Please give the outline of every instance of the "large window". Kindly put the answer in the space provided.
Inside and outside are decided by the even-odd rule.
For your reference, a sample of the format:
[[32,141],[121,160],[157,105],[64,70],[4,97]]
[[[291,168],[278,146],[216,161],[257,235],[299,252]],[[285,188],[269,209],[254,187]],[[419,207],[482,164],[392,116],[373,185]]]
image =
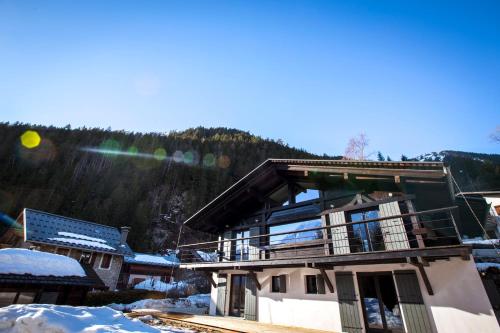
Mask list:
[[280,275],[278,276],[272,276],[271,285],[271,292],[276,293],[286,293],[286,275]]
[[249,259],[249,239],[245,239],[243,238],[248,238],[250,235],[248,230],[244,230],[246,231],[240,231],[236,232],[236,234],[235,238],[237,238],[235,246],[235,259],[236,261],[247,260]]
[[[352,223],[349,228],[349,233],[351,252],[364,252],[385,250],[384,242],[382,232],[380,225],[380,221],[373,221],[375,222],[361,223]],[[378,209],[372,209],[370,210],[360,211],[349,214],[350,222],[358,222],[371,219],[375,219],[379,217],[379,213]]]
[[269,234],[280,233],[285,233],[278,235],[270,235],[270,245],[275,245],[293,243],[299,243],[313,240],[322,238],[322,230],[305,231],[301,232],[289,233],[291,232],[320,227],[322,226],[321,219],[317,218],[319,219],[315,219],[292,223],[285,224],[274,226],[269,226]]

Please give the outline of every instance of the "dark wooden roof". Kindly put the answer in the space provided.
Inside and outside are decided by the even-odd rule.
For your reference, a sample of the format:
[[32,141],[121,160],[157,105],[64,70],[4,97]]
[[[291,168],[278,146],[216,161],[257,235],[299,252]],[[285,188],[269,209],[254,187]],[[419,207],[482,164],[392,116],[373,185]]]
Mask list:
[[240,214],[243,210],[247,212],[259,209],[267,196],[288,180],[303,181],[318,175],[326,176],[347,174],[351,175],[381,177],[399,177],[407,179],[417,179],[434,180],[446,177],[446,170],[442,162],[388,162],[341,160],[314,160],[292,159],[268,159],[251,171],[237,182],[210,202],[189,218],[184,223],[190,227],[209,232],[221,229],[220,222],[232,216]]

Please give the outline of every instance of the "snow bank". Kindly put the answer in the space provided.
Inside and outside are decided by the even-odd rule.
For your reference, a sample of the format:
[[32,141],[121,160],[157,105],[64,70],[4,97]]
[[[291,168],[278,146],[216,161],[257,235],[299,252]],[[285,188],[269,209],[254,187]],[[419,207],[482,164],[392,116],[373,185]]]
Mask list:
[[210,301],[210,294],[198,294],[184,298],[174,299],[170,298],[162,299],[148,299],[142,300],[129,304],[110,304],[108,306],[116,310],[125,311],[130,311],[146,309],[164,312],[179,312],[197,314],[207,314]]
[[0,273],[5,274],[29,274],[39,276],[76,276],[85,277],[86,275],[82,267],[75,259],[60,255],[32,250],[16,248],[9,248],[5,249],[0,249]]
[[159,280],[153,279],[147,279],[139,283],[134,286],[134,289],[141,289],[155,291],[160,291],[164,292],[176,289],[179,290],[185,290],[188,286],[188,284],[183,281],[171,283],[166,283]]
[[110,333],[123,333],[134,332],[155,333],[182,332],[178,330],[160,329],[149,326],[136,319],[129,319],[120,312],[114,310],[107,307],[80,307],[64,306],[41,304],[30,304],[28,305],[13,305],[6,307],[0,309],[0,332],[5,333]]

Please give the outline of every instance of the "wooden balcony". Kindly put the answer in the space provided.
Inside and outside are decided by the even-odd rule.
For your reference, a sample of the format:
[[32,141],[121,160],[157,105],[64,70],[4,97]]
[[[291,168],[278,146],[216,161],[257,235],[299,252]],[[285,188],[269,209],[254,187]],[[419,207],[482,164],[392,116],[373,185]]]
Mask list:
[[383,263],[395,263],[404,262],[424,266],[430,261],[455,257],[469,258],[471,247],[462,244],[452,212],[457,207],[447,207],[438,209],[381,217],[354,222],[336,224],[299,230],[275,233],[269,233],[248,237],[224,239],[180,246],[181,268],[210,271],[225,269],[242,269],[256,271],[273,267],[306,267],[329,268],[337,266]]

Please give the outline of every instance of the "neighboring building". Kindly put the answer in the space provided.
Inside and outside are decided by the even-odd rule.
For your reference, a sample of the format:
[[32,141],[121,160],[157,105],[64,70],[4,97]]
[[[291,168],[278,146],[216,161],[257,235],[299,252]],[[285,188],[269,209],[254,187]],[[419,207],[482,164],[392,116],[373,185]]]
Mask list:
[[170,282],[170,278],[176,272],[179,265],[179,259],[172,253],[165,255],[138,253],[133,253],[133,256],[125,256],[120,276],[120,281],[118,285],[118,289],[125,289],[130,288],[143,281],[149,279],[165,282]]
[[465,235],[464,236],[468,238],[474,238],[478,237],[485,238],[484,231],[486,231],[488,238],[500,238],[500,191],[477,191],[475,192],[461,192],[456,194],[457,201],[461,209],[461,214],[466,216],[467,219],[471,219],[475,221],[475,217],[471,215],[470,208],[472,208],[476,216],[479,220],[480,224],[476,223],[471,223],[464,231]]
[[31,209],[25,208],[16,221],[17,227],[9,229],[4,235],[0,236],[0,244],[4,247],[13,247],[34,248],[42,251],[60,254],[71,257],[90,266],[110,290],[115,290],[117,284],[124,256],[133,254],[126,241],[129,230],[128,227],[117,228],[48,213]]
[[105,288],[104,284],[90,267],[71,258],[50,253],[21,249],[8,249],[0,249],[0,307],[16,304],[27,304],[32,303],[55,304],[82,305],[88,290]]
[[471,246],[462,244],[458,225],[460,221],[454,190],[451,186],[450,171],[440,162],[391,162],[273,159],[264,162],[184,222],[190,228],[213,234],[215,241],[181,245],[181,267],[206,272],[212,281],[211,315],[238,316],[262,322],[341,332],[499,332],[499,327],[471,255]]

